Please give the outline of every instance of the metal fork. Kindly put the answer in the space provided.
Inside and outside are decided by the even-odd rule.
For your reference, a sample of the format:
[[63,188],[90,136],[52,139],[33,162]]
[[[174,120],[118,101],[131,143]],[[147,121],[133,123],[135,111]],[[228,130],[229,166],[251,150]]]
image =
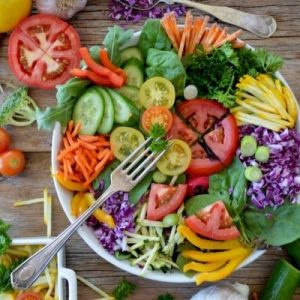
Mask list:
[[131,5],[127,4],[124,0],[118,0],[119,3],[124,6],[130,7],[135,10],[146,11],[156,6],[160,3],[165,3],[169,5],[176,3],[195,8],[205,12],[213,16],[226,23],[234,25],[244,29],[258,36],[263,38],[267,38],[271,36],[276,30],[277,26],[276,20],[272,16],[264,15],[260,15],[242,12],[242,11],[228,7],[222,6],[217,6],[204,4],[196,2],[189,0],[159,0],[155,1],[152,5],[146,8],[136,5]]
[[51,242],[29,258],[14,270],[11,274],[11,280],[12,286],[16,289],[26,289],[32,286],[32,285],[37,279],[60,249],[61,249],[73,234],[95,210],[105,202],[105,200],[115,193],[119,191],[129,192],[134,187],[150,172],[157,162],[163,155],[167,149],[166,149],[158,154],[151,151],[149,145],[153,139],[148,138],[123,161],[111,174],[111,184],[105,192],[97,199],[95,203],[91,206],[77,219]]

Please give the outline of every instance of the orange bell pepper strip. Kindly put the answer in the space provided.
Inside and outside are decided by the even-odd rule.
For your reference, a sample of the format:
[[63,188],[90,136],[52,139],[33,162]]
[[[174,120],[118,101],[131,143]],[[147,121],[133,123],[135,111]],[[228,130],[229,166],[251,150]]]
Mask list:
[[[88,70],[83,70],[75,68],[76,69],[71,69],[70,73],[74,76],[84,79],[88,79],[95,83],[95,84],[107,87],[115,87],[114,85],[108,77],[102,76],[92,71]],[[121,87],[121,86],[122,85],[118,86]]]
[[110,59],[106,50],[104,49],[100,49],[99,54],[102,65],[109,69],[113,72],[117,74],[122,76],[124,79],[126,75],[125,71],[118,67],[114,65]]

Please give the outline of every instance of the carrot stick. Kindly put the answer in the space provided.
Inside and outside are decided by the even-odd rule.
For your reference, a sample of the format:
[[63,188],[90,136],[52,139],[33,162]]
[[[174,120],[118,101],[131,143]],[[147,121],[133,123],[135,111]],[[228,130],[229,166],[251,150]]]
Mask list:
[[95,142],[91,145],[93,145],[97,147],[105,147],[110,146],[110,143],[107,141],[103,142]]
[[215,48],[216,46],[216,48],[221,46],[226,42],[230,42],[234,40],[239,36],[242,34],[242,30],[239,30],[231,34],[226,36],[227,37],[217,42],[214,46]]
[[63,140],[63,144],[65,148],[68,148],[70,146],[68,142],[66,137],[64,137]]
[[81,123],[79,122],[78,122],[75,127],[74,130],[73,130],[71,135],[73,138],[77,136],[79,133],[81,127]]
[[58,160],[62,160],[63,157],[67,154],[77,149],[78,147],[79,149],[79,144],[80,143],[76,142],[68,148],[61,151],[57,158]]
[[190,35],[190,31],[192,22],[192,16],[190,11],[188,11],[186,15],[184,28],[180,44],[178,52],[178,57],[180,58],[183,56],[185,45],[188,41]]
[[241,40],[235,39],[237,40],[233,40],[232,43],[233,48],[243,48],[245,46],[245,42]]
[[221,40],[226,37],[228,29],[228,27],[225,27],[221,32],[218,37],[214,42],[214,45]]
[[73,169],[72,169],[70,161],[68,159],[64,159],[65,164],[66,162],[67,170],[69,175],[72,174],[73,174]]
[[202,44],[204,48],[207,48],[211,46],[212,45],[217,33],[217,29],[218,25],[215,23],[214,23],[211,28],[209,28],[205,36],[201,41],[201,45]]
[[89,160],[90,160],[90,162],[94,159],[96,159],[94,157],[88,149],[84,149],[84,153]]
[[74,127],[74,121],[72,120],[70,120],[68,124],[68,129],[66,130],[71,131],[72,131]]
[[83,135],[79,135],[79,139],[86,142],[92,142],[102,140],[100,141],[105,140],[102,136],[97,136]]
[[201,32],[203,20],[201,18],[197,17],[196,16],[194,24],[192,28],[191,33],[190,40],[186,50],[186,54],[190,54],[194,52],[195,47],[197,43],[197,37]]
[[97,158],[98,160],[102,160],[104,156],[105,157],[107,154],[108,153],[111,151],[109,149],[105,149],[105,150],[99,153],[98,152]]
[[97,148],[98,147],[94,145],[83,141],[79,139],[78,141],[81,146],[87,149],[92,150],[96,150]]
[[97,159],[93,158],[90,163],[91,166],[94,170],[95,168],[95,167],[97,164]]
[[169,21],[166,17],[164,17],[161,22],[162,25],[170,40],[173,46],[176,50],[178,50],[178,46],[174,33],[173,33],[171,25]]
[[84,166],[87,170],[89,174],[93,173],[93,168],[91,168],[91,167],[87,161],[86,157],[84,153],[82,153],[82,155],[80,157],[82,162]]
[[197,17],[195,23],[199,23],[199,25],[197,25],[200,29],[196,31],[195,38],[194,37],[194,42],[191,47],[190,52],[192,53],[194,52],[197,45],[201,43],[200,42],[203,38],[206,31],[206,27],[209,20],[209,17],[207,16],[205,16],[204,19],[199,18],[198,20]]
[[75,143],[72,136],[71,132],[67,131],[66,134],[67,139],[69,144],[72,145]]
[[68,176],[68,171],[66,163],[66,161],[64,158],[63,163],[63,170],[64,180],[67,180]]
[[69,173],[68,178],[72,180],[72,181],[81,182],[80,176],[77,174],[70,174]]
[[78,155],[75,156],[75,162],[76,160],[78,167],[79,165],[79,168],[86,180],[89,180],[90,178],[90,177],[86,168],[85,167],[83,162],[82,161],[82,157]]
[[177,25],[176,16],[174,12],[171,12],[169,15],[170,22],[172,25],[172,27],[176,41],[177,45],[181,44],[180,43],[181,38],[179,30]]
[[107,152],[106,154],[100,162],[96,165],[95,169],[98,174],[105,166],[110,156],[110,152]]

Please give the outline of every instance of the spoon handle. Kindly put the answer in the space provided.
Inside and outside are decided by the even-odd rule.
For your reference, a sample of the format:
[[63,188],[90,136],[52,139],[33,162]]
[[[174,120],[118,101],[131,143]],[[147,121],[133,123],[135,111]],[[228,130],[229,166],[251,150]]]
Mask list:
[[275,32],[277,25],[276,21],[273,17],[265,15],[259,15],[242,12],[242,11],[228,7],[222,6],[213,6],[195,2],[190,0],[174,0],[174,2],[183,4],[203,11],[212,15],[222,21],[229,24],[235,25],[248,31],[258,36],[263,38],[267,38],[271,36]]

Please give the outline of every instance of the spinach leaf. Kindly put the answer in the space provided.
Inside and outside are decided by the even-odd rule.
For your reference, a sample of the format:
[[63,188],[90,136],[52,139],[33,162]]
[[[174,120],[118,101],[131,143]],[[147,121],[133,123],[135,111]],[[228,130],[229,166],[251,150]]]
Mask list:
[[77,100],[83,93],[90,82],[87,80],[83,80],[76,78],[72,78],[64,84],[57,87],[57,92],[56,96],[57,100],[57,106],[53,107],[48,107],[44,110],[40,109],[41,108],[36,109],[36,116],[38,128],[49,131],[53,129],[55,122],[60,122],[63,127],[66,126],[70,119],[71,119],[73,108]]
[[292,242],[300,237],[300,204],[295,204],[287,203],[274,209],[272,208],[268,208],[260,210],[253,208],[247,210],[243,213],[242,218],[246,228],[246,232],[249,237],[253,239],[258,239],[264,242],[269,245],[274,246],[280,246]]
[[160,50],[170,50],[171,48],[171,43],[167,35],[160,22],[160,20],[156,19],[150,19],[145,22],[139,40],[138,46],[142,53],[143,53],[144,57],[147,57],[148,49],[153,48]]
[[189,217],[190,216],[200,212],[198,211],[213,203],[219,200],[217,196],[213,194],[205,194],[201,195],[198,195],[193,197],[189,199],[185,202],[185,211]]
[[152,181],[153,172],[151,172],[145,176],[143,180],[136,185],[129,193],[129,202],[134,204],[138,203],[141,198],[149,188]]
[[239,214],[243,210],[246,203],[246,195],[247,181],[244,175],[244,167],[238,158],[234,158],[232,164],[221,172],[210,176],[209,183],[209,194],[215,194],[218,198],[223,200],[231,210]]
[[120,52],[120,48],[127,42],[130,40],[133,34],[133,30],[125,30],[120,27],[116,25],[108,28],[108,32],[104,39],[103,43],[109,54],[111,60],[114,65],[120,66],[121,62]]
[[184,68],[179,58],[174,52],[170,51],[165,51],[154,49],[150,49],[147,56],[146,63],[147,63],[146,72],[147,76],[150,77],[161,76],[171,81],[174,85],[177,95],[183,95],[183,91],[185,86],[186,77],[186,73]]

